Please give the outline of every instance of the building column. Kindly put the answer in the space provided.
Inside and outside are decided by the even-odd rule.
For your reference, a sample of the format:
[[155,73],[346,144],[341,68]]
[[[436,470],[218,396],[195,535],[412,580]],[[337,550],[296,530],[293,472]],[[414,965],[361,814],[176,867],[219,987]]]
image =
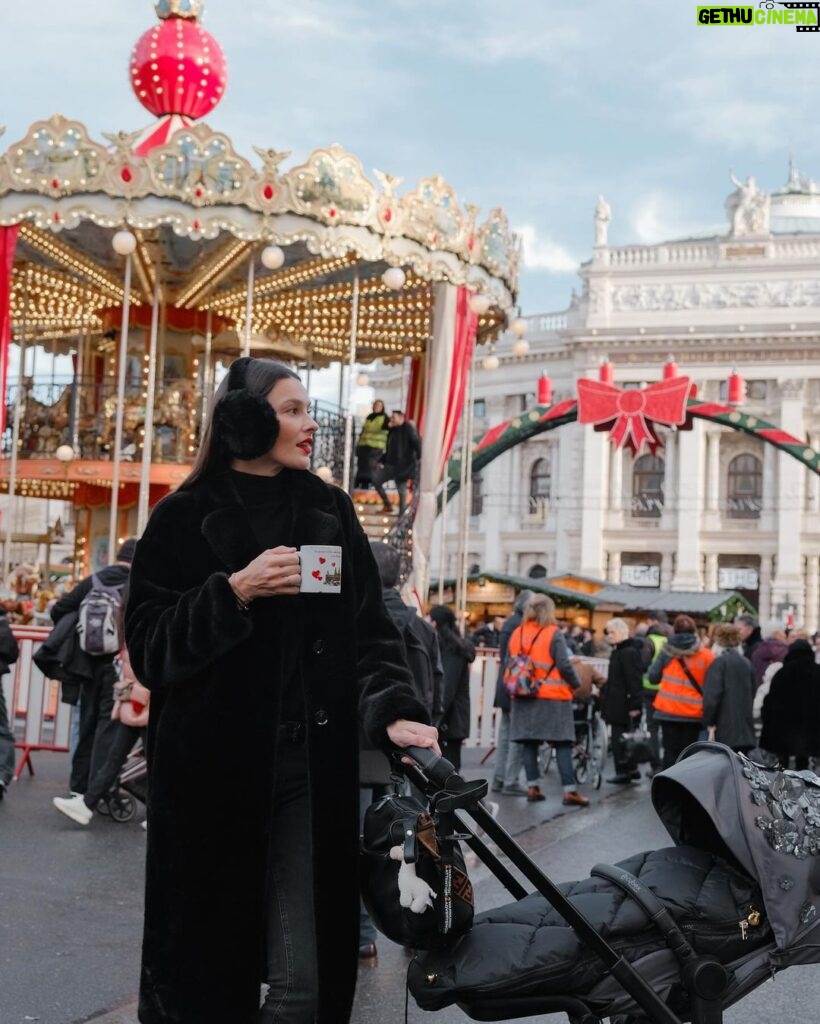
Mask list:
[[703,433],[702,422],[696,420],[691,431],[683,432],[678,435],[677,510],[677,564],[671,587],[675,591],[702,590],[700,547],[700,534],[703,499]]
[[708,480],[706,510],[710,512],[719,512],[720,476],[720,433],[714,429],[706,434],[708,454]]
[[[808,482],[807,487],[807,512],[816,514],[820,511],[820,476],[816,473],[807,471]],[[812,433],[809,438],[811,446],[815,451],[820,450],[820,436],[816,433]]]
[[610,443],[609,460],[609,509],[619,513],[623,508],[624,504],[623,485],[623,473],[624,455],[621,449]]
[[[805,608],[801,544],[804,467],[789,455],[779,452],[778,481],[777,490],[768,492],[776,495],[777,570],[772,586],[772,610],[778,619],[778,605],[789,604],[794,606],[796,624],[802,621]],[[797,437],[803,436],[803,423],[805,380],[796,379],[781,381],[780,429]]]
[[607,463],[605,457],[604,445],[608,443],[603,435],[586,426],[583,437],[583,462],[580,485],[568,492],[582,495],[580,543],[580,574],[599,578],[604,575],[603,556],[604,505],[603,501]]
[[713,592],[718,590],[718,554],[707,553],[705,557],[705,590],[708,592]]
[[774,532],[778,527],[776,516],[779,503],[779,492],[780,482],[778,478],[778,451],[771,445],[765,443],[763,454],[763,473],[762,506],[759,527],[762,532]]
[[771,620],[773,618],[772,609],[772,594],[771,587],[773,563],[773,558],[769,555],[761,555],[760,560],[759,583],[759,604],[758,613],[761,621]]
[[579,553],[574,551],[571,541],[571,533],[574,524],[573,519],[576,514],[573,504],[573,498],[579,494],[577,475],[573,473],[575,446],[581,446],[586,432],[592,433],[592,429],[578,424],[568,424],[558,431],[558,443],[554,450],[557,454],[557,471],[553,470],[553,478],[551,506],[555,508],[555,572],[576,571],[580,561]]
[[802,625],[811,633],[817,630],[820,625],[820,576],[820,555],[809,555],[806,559],[806,607]]
[[620,552],[611,551],[608,555],[608,566],[607,577],[614,585],[620,585],[621,581],[621,570],[622,560]]
[[674,565],[672,552],[668,551],[664,551],[661,555],[661,573],[660,588],[664,590],[670,589]]
[[676,477],[677,447],[680,436],[678,432],[669,432],[665,435],[663,452],[664,462],[664,507],[660,524],[662,529],[672,529],[678,507],[678,486]]

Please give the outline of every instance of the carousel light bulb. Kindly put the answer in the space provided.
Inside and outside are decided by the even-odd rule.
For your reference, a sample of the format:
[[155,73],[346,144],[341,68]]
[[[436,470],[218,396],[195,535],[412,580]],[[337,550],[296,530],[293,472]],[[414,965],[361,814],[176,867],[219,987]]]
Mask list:
[[482,293],[473,293],[469,300],[469,307],[472,312],[480,317],[489,311],[491,305],[491,301],[489,297]]
[[520,338],[514,342],[512,346],[512,353],[516,356],[524,356],[528,354],[530,348],[529,343],[526,339]]
[[520,339],[524,337],[527,332],[527,321],[521,317],[516,317],[510,325],[510,329],[515,336]]
[[133,254],[137,247],[137,240],[135,235],[131,232],[127,230],[122,230],[115,233],[112,239],[112,246],[117,255],[126,256]]
[[482,359],[482,366],[484,370],[491,371],[497,370],[500,364],[499,359],[492,351]]
[[390,267],[383,272],[382,279],[385,286],[392,290],[397,291],[402,289],[406,280],[406,275],[401,267]]
[[55,455],[58,460],[64,463],[69,463],[73,461],[76,455],[76,454],[72,446],[67,444],[63,444],[58,447],[55,452]]
[[266,269],[272,270],[276,270],[282,267],[285,261],[285,254],[281,247],[274,245],[269,245],[262,250],[261,257],[261,262]]

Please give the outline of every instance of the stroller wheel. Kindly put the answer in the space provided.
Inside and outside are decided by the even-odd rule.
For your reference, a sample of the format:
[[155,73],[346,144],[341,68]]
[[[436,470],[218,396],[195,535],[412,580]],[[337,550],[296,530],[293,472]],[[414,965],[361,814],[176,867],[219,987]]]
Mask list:
[[107,798],[108,811],[113,820],[119,823],[127,822],[133,819],[136,813],[136,800],[121,788],[110,793]]
[[98,801],[96,808],[96,812],[104,816],[110,816],[110,810],[106,799],[103,798]]
[[587,782],[589,775],[589,758],[585,750],[576,755],[575,762],[575,777],[576,781],[580,786]]

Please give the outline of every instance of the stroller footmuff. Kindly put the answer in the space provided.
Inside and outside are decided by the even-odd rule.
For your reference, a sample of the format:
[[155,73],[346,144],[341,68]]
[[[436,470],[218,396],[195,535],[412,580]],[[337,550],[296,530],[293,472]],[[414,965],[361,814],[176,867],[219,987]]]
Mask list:
[[[428,751],[408,748],[418,765],[404,770],[428,796],[430,821],[444,847],[464,838],[513,896],[514,902],[476,914],[471,930],[441,942],[428,942],[410,966],[407,985],[421,1008],[433,1011],[455,1003],[473,1019],[489,1021],[565,1012],[573,1024],[598,1024],[605,1016],[624,1024],[721,1024],[724,1010],[747,995],[776,972],[792,965],[820,962],[820,778],[809,772],[781,772],[761,766],[721,745],[698,743],[687,749],[676,764],[653,778],[652,801],[676,846],[634,856],[614,866],[596,865],[589,879],[556,886],[479,803],[487,784],[466,783],[447,762]],[[466,812],[536,892],[528,891],[503,860],[467,825]],[[388,886],[382,885],[374,897],[384,899]]]
[[[455,1003],[468,1013],[480,1008],[480,1019],[507,1019],[522,998],[530,1008],[541,996],[580,995],[601,1017],[622,1011],[632,1003],[624,991],[610,985],[608,969],[542,895],[535,893],[523,899],[476,915],[472,930],[452,950],[424,953],[411,964],[408,981],[414,997],[421,1008],[434,1011]],[[728,963],[771,941],[771,930],[763,915],[760,889],[743,874],[712,855],[692,847],[684,846],[638,854],[614,867],[639,882],[659,898],[695,951]],[[646,966],[654,988],[679,1012],[685,1011],[685,997],[681,990],[678,962],[662,933],[632,896],[618,884],[593,872],[593,878],[558,886],[611,946],[640,970]]]

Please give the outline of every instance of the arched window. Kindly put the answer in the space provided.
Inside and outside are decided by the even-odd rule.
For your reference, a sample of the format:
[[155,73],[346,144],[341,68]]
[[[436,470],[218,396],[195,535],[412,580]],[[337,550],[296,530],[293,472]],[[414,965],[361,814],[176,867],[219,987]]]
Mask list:
[[737,455],[729,464],[727,484],[727,510],[730,518],[745,519],[759,519],[762,506],[763,481],[762,462],[756,456],[749,454]]
[[549,458],[543,457],[536,460],[530,471],[530,509],[534,510],[548,502],[551,496],[551,464]]
[[544,579],[547,575],[547,570],[545,566],[539,563],[536,563],[529,569],[527,574],[530,579]]
[[664,505],[664,478],[665,464],[662,458],[648,454],[640,457],[635,461],[633,468],[632,509],[632,515],[636,517],[651,518],[657,518],[661,516]]

